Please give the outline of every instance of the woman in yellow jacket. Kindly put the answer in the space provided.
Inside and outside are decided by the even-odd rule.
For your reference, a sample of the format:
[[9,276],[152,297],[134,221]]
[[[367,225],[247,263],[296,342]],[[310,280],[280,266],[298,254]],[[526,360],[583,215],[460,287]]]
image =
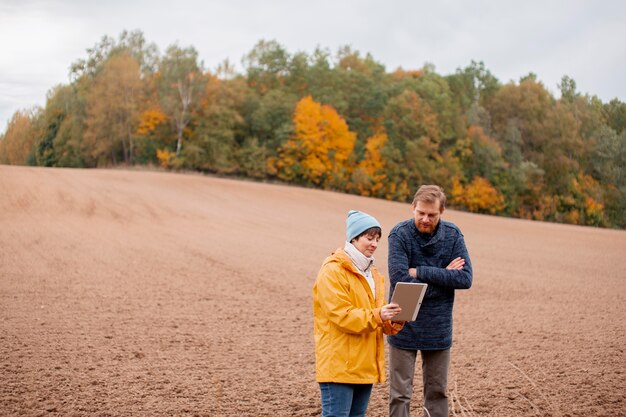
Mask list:
[[385,367],[383,334],[395,334],[402,329],[403,324],[390,321],[401,311],[397,304],[385,304],[385,291],[384,278],[373,265],[374,260],[372,256],[376,249],[382,232],[379,222],[367,213],[351,210],[347,217],[346,244],[324,260],[313,288],[314,308],[314,332],[316,351],[316,380],[320,385],[322,409],[322,417],[348,417],[365,416],[373,383],[385,382]]

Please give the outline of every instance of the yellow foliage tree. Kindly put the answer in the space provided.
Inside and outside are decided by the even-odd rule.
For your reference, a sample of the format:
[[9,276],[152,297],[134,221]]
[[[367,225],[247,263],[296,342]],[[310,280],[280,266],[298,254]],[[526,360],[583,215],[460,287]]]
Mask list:
[[166,169],[172,167],[174,159],[175,159],[175,153],[170,151],[166,149],[157,149],[156,153],[161,167],[166,168]]
[[576,177],[571,180],[569,186],[569,194],[558,197],[557,216],[557,220],[572,224],[589,225],[598,226],[603,225],[605,221],[604,214],[604,205],[602,202],[602,191],[599,183],[590,176],[579,172]]
[[451,204],[461,206],[463,205],[463,200],[464,188],[460,181],[459,177],[455,176],[452,180],[451,194],[450,199]]
[[279,150],[279,157],[269,160],[270,172],[275,172],[279,178],[289,181],[294,180],[327,188],[341,189],[346,185],[350,172],[348,161],[354,147],[356,139],[356,134],[350,131],[346,122],[336,111],[333,107],[321,104],[313,100],[311,95],[303,98],[297,103],[293,118],[294,128],[294,135]]
[[160,108],[156,107],[143,111],[139,118],[139,125],[137,129],[137,134],[144,136],[148,135],[154,131],[158,125],[162,123],[167,120],[167,117]]
[[7,126],[6,132],[0,136],[0,163],[4,163],[14,165],[27,165],[29,158],[33,155],[38,133],[33,125],[34,110],[30,112],[24,111],[16,111]]
[[401,68],[397,68],[392,74],[391,72],[391,76],[394,80],[399,81],[407,78],[412,79],[416,79],[422,77],[424,74],[422,70],[404,70]]
[[102,70],[96,77],[87,96],[84,144],[90,155],[98,164],[117,163],[120,151],[125,163],[132,164],[134,153],[134,134],[137,130],[143,86],[139,64],[131,54],[127,53],[111,56],[104,65]]
[[382,151],[389,138],[383,128],[376,132],[376,133],[367,139],[365,147],[365,156],[359,164],[352,178],[353,186],[360,195],[367,196],[382,196],[385,188],[385,180],[387,176],[385,172],[385,165],[382,155]]
[[465,186],[461,184],[458,177],[453,178],[452,195],[452,203],[463,207],[472,212],[480,213],[495,214],[504,208],[504,198],[500,192],[492,186],[488,180],[476,175],[470,183]]

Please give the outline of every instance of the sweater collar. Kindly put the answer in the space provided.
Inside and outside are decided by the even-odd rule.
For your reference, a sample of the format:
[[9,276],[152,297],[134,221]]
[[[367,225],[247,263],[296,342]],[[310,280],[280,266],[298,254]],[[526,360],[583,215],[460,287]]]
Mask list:
[[346,242],[344,246],[344,250],[352,262],[357,268],[360,272],[366,273],[371,267],[374,261],[374,257],[367,257],[363,254],[350,242]]

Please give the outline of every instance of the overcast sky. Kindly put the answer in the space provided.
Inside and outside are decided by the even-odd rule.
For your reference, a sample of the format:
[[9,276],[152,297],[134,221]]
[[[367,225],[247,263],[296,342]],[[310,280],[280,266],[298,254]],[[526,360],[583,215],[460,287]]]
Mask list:
[[155,43],[161,53],[171,44],[195,47],[206,69],[213,70],[226,59],[240,67],[241,58],[250,51],[259,40],[275,40],[290,53],[301,51],[310,53],[318,46],[335,53],[340,46],[349,45],[363,54],[369,53],[389,71],[399,68],[419,69],[426,63],[434,64],[437,74],[446,75],[475,61],[482,61],[494,76],[505,83],[533,72],[551,93],[559,97],[557,85],[564,74],[576,80],[578,92],[596,95],[606,103],[615,97],[626,102],[626,1],[620,0],[498,0],[436,0],[317,0],[313,1],[271,0],[0,0],[0,132],[4,131],[8,121],[15,111],[38,105],[44,106],[47,92],[55,85],[69,83],[68,72],[71,63],[87,56],[86,49],[94,46],[105,34],[117,39],[123,30],[142,30],[147,41]]

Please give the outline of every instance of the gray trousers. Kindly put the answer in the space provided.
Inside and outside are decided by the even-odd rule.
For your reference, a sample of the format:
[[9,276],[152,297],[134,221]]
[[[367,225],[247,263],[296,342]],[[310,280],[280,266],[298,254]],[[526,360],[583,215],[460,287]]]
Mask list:
[[[424,401],[425,408],[424,417],[448,417],[447,381],[450,358],[450,349],[444,350],[420,351],[422,359],[422,370]],[[400,349],[389,345],[389,364],[390,384],[389,417],[410,417],[410,403],[412,395],[417,351]]]

